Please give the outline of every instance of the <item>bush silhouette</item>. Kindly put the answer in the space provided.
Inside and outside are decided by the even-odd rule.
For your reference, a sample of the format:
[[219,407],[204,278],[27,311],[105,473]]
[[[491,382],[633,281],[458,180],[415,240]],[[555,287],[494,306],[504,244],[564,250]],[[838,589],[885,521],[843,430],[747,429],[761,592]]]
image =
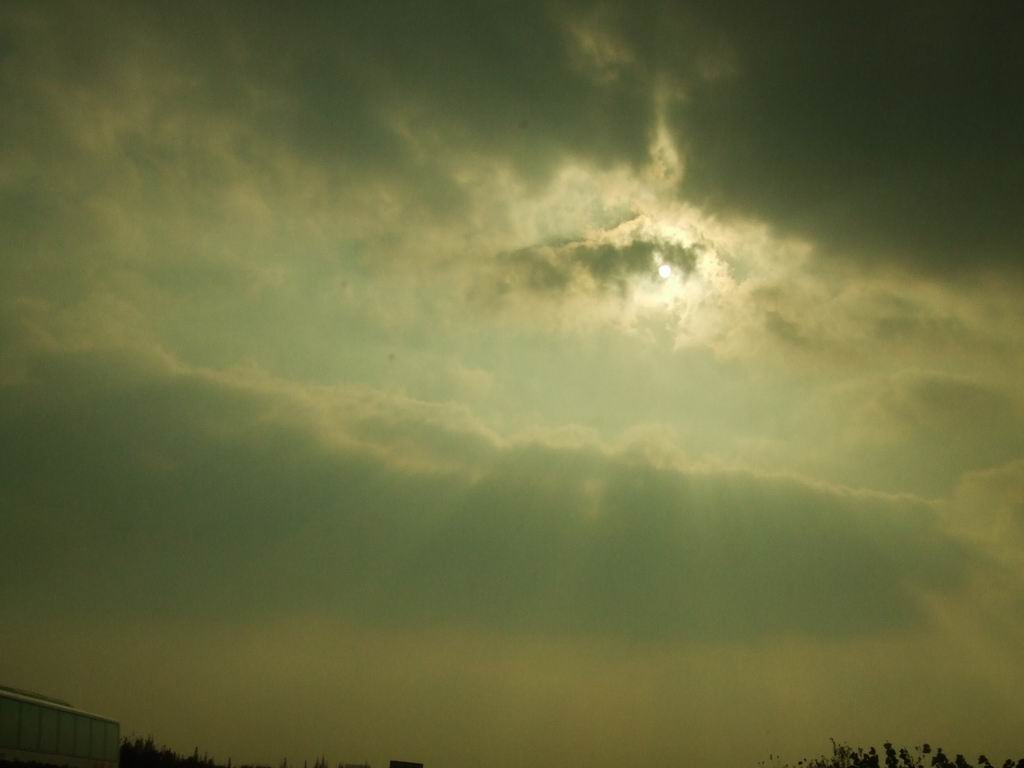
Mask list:
[[[909,749],[905,748],[896,749],[890,742],[886,742],[883,746],[885,768],[995,768],[984,754],[977,756],[977,766],[971,764],[963,755],[958,753],[951,761],[941,747],[933,749],[929,742]],[[832,739],[832,754],[809,759],[798,760],[796,768],[881,768],[881,756],[873,745],[866,750],[839,743]],[[1016,759],[1008,758],[1002,763],[1001,768],[1024,768],[1024,758]],[[794,768],[788,764],[783,768]]]
[[[185,757],[164,746],[158,748],[152,736],[145,738],[123,739],[120,754],[120,768],[271,768],[263,765],[245,765],[233,766],[230,757],[225,765],[218,763],[205,752],[201,757],[197,746],[191,756]],[[313,768],[330,768],[328,761],[324,755],[315,760]],[[339,763],[336,768],[370,768],[369,764]],[[289,764],[286,757],[280,764],[280,768],[288,768]],[[304,761],[304,768],[308,768],[308,761]]]

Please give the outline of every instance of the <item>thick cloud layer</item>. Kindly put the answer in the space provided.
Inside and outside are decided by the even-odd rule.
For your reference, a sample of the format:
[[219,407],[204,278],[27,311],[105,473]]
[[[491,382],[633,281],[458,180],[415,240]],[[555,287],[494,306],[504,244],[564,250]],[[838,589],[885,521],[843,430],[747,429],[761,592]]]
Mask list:
[[720,3],[702,19],[707,34],[724,42],[728,67],[723,75],[696,82],[675,111],[677,130],[688,160],[684,190],[717,208],[756,215],[809,237],[841,257],[866,258],[880,265],[909,264],[933,273],[955,276],[987,269],[1018,271],[1024,238],[1021,181],[1024,161],[1016,140],[1024,126],[1024,108],[1015,93],[1024,70],[1024,60],[1015,33],[1021,13],[1013,3],[869,4],[855,8],[798,3],[785,6]]
[[[266,166],[268,148],[278,146],[324,168],[331,177],[393,187],[435,217],[455,215],[470,202],[457,177],[468,158],[491,157],[533,183],[549,177],[568,156],[605,166],[645,163],[662,106],[686,162],[681,194],[717,212],[758,216],[787,233],[805,236],[839,257],[948,275],[1006,268],[1016,273],[1022,244],[1019,136],[1024,118],[1016,91],[1024,66],[1014,33],[1017,10],[1013,4],[912,4],[896,9],[882,3],[850,10],[792,3],[785,9],[734,4],[662,6],[604,5],[600,9],[556,3],[452,3],[396,8],[371,3],[307,4],[287,11],[276,6],[177,4],[175,10],[111,5],[51,15],[38,6],[14,4],[5,11],[3,61],[5,101],[13,105],[3,130],[20,158],[33,149],[38,159],[69,153],[67,130],[118,143],[140,169],[185,163],[198,124],[219,129],[235,155]],[[16,231],[37,230],[49,203],[38,196],[41,180],[23,160],[9,176],[3,215]],[[73,125],[98,105],[106,107],[105,125]]]
[[6,598],[30,613],[46,593],[46,612],[102,611],[128,618],[153,610],[178,615],[279,615],[308,610],[369,623],[474,626],[516,633],[607,634],[650,640],[680,638],[749,641],[766,634],[852,635],[915,623],[922,591],[951,589],[962,581],[971,556],[938,531],[936,511],[919,502],[812,486],[792,480],[676,467],[645,457],[642,444],[614,453],[593,446],[517,442],[501,446],[483,434],[427,420],[414,411],[388,413],[388,403],[336,402],[334,418],[304,426],[311,405],[286,392],[248,393],[240,386],[190,373],[170,374],[72,358],[43,361],[21,384],[5,389],[2,427],[12,439],[2,456],[5,503],[18,513],[5,538],[4,558],[33,575],[31,588],[8,582]]

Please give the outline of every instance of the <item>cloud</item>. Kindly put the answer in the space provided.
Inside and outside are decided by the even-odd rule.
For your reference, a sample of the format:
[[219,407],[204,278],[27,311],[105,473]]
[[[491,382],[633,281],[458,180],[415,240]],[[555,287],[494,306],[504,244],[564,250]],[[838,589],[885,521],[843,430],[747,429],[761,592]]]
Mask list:
[[864,438],[865,447],[877,452],[880,462],[888,461],[884,457],[901,458],[899,471],[904,477],[900,482],[937,483],[933,488],[949,489],[955,484],[960,472],[985,468],[1017,456],[1024,448],[1020,435],[1024,419],[1018,399],[998,386],[989,385],[963,377],[924,372],[907,372],[882,381],[864,405],[856,424],[851,427]]
[[958,483],[952,506],[953,524],[981,542],[988,548],[1014,564],[1019,564],[1021,545],[1024,541],[1024,461],[1018,460],[1002,465],[967,473]]
[[[545,3],[529,2],[512,7],[479,7],[475,2],[398,10],[361,2],[340,7],[319,2],[286,12],[267,4],[255,13],[250,6],[186,4],[172,14],[157,8],[125,7],[115,3],[68,15],[54,15],[30,6],[10,6],[3,19],[6,31],[5,90],[29,108],[13,126],[25,133],[27,150],[96,151],[120,145],[140,165],[158,165],[189,150],[200,129],[217,130],[232,154],[258,162],[268,146],[283,146],[305,161],[323,166],[335,178],[381,183],[411,191],[434,216],[465,203],[449,175],[452,158],[492,154],[508,158],[526,178],[544,178],[573,153],[606,164],[645,160],[654,116],[650,88],[634,74],[599,83],[572,64],[570,24]],[[89,113],[100,119],[78,124]]]
[[835,384],[814,398],[802,416],[800,452],[795,458],[802,471],[837,482],[891,492],[904,491],[936,499],[945,498],[954,491],[963,474],[1002,464],[1019,456],[1024,447],[1020,436],[1024,413],[1013,389],[981,378],[912,369],[896,373],[869,375]]
[[334,389],[308,390],[258,377],[133,364],[116,356],[70,354],[36,360],[28,380],[6,386],[2,403],[4,502],[10,512],[3,556],[32,575],[30,590],[10,585],[6,598],[31,615],[43,590],[47,612],[75,614],[84,607],[113,615],[211,615],[240,619],[305,611],[375,625],[478,627],[510,633],[740,641],[782,633],[836,638],[919,622],[919,595],[956,588],[971,560],[963,548],[940,532],[933,508],[909,498],[865,494],[750,473],[702,470],[628,446],[613,449],[597,443],[497,438],[449,409]]
[[784,11],[727,3],[693,10],[701,36],[722,42],[734,64],[724,77],[689,79],[685,98],[674,105],[672,123],[687,160],[683,194],[715,211],[756,216],[787,232],[803,234],[834,255],[882,267],[900,265],[942,277],[993,270],[1018,274],[1024,231],[1018,184],[1023,164],[1015,144],[1024,116],[1015,88],[1023,69],[1012,34],[1015,12],[1007,3],[980,8],[964,3],[891,7],[878,4],[854,13],[841,8],[795,5]]
[[603,242],[599,239],[575,241],[549,246],[533,246],[498,255],[499,275],[496,290],[499,295],[518,290],[557,297],[569,291],[612,291],[623,297],[629,293],[629,280],[639,277],[653,278],[660,264],[668,264],[684,275],[694,269],[700,247],[683,245],[664,240],[637,237],[623,242]]
[[[1001,8],[833,9],[572,1],[401,6],[366,3],[132,5],[114,1],[63,9],[15,0],[0,9],[0,257],[0,559],[20,577],[0,583],[0,602],[19,620],[0,627],[0,677],[71,694],[190,751],[196,742],[264,762],[328,741],[346,759],[399,747],[436,764],[541,764],[653,762],[753,763],[786,739],[795,759],[818,749],[807,734],[945,733],[985,748],[1012,743],[1015,694],[1021,683],[1019,515],[1021,307],[1012,254],[1019,250],[1016,139],[1010,32],[990,28]],[[208,680],[199,699],[183,678]]]
[[[1022,173],[1015,142],[1024,114],[1014,94],[1021,71],[1006,6],[876,7],[857,14],[814,7],[783,13],[737,5],[588,4],[532,2],[484,9],[471,2],[401,11],[366,3],[305,5],[302,9],[186,4],[172,13],[114,3],[58,16],[28,4],[9,5],[0,19],[4,30],[3,97],[19,107],[4,128],[8,150],[0,215],[13,223],[16,236],[31,236],[59,198],[94,190],[113,156],[139,176],[186,176],[192,182],[224,181],[234,163],[278,184],[282,158],[320,170],[320,194],[333,198],[350,185],[359,187],[368,215],[397,206],[406,217],[455,222],[474,202],[463,178],[482,159],[503,166],[536,190],[572,159],[603,169],[644,166],[661,129],[667,127],[683,155],[682,197],[716,215],[756,217],[787,235],[808,237],[823,251],[872,265],[905,265],[939,276],[1016,268],[1023,234],[1016,184]],[[52,162],[64,170],[58,184],[47,170]]]

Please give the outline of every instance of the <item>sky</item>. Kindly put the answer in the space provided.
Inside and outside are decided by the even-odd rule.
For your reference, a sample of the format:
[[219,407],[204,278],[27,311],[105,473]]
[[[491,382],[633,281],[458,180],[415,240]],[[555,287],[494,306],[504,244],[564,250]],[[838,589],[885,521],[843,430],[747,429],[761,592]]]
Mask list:
[[641,1],[72,3],[8,1],[0,6],[0,556],[0,683],[43,691],[120,720],[125,733],[239,762],[419,760],[430,766],[754,765],[773,753],[791,761],[828,751],[830,737],[860,745],[939,743],[952,752],[1019,758],[1024,655],[1024,118],[1021,10],[1015,3],[676,3]]

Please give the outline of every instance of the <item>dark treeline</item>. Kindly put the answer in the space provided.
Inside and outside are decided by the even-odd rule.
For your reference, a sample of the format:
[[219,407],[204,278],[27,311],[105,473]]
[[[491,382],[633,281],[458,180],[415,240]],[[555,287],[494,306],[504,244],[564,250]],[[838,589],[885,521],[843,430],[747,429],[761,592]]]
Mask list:
[[[986,755],[979,755],[975,764],[968,761],[963,754],[957,754],[952,758],[939,747],[934,748],[928,743],[908,749],[895,747],[886,741],[880,754],[874,746],[867,749],[857,748],[832,740],[832,754],[798,761],[796,768],[883,768],[932,768],[1024,768],[1024,758],[1007,758],[1003,763],[992,763]],[[778,759],[770,755],[771,764],[775,764]],[[784,768],[795,768],[785,764]],[[762,761],[761,766],[767,765]]]
[[[881,752],[872,747],[867,749],[857,748],[832,740],[832,754],[798,761],[795,765],[779,762],[779,756],[770,755],[769,760],[758,762],[760,768],[974,768],[1024,768],[1024,757],[1017,759],[1010,758],[994,763],[984,754],[979,755],[974,763],[958,752],[952,758],[940,747],[933,747],[927,743],[910,748],[896,748],[890,743],[885,743]],[[197,747],[189,757],[179,754],[165,746],[157,747],[153,738],[122,739],[119,768],[270,768],[270,766],[245,764],[234,766],[230,758],[221,764],[204,752],[201,756]],[[0,768],[56,768],[40,764],[0,760]],[[369,763],[338,762],[334,768],[371,768]],[[312,768],[333,768],[324,756],[313,762]],[[291,766],[285,758],[277,768],[298,768],[297,764]],[[303,761],[303,768],[310,768],[308,761]]]
[[[123,739],[120,752],[120,768],[271,768],[268,766],[247,764],[234,766],[230,757],[226,763],[220,763],[204,752],[201,756],[197,747],[189,757],[179,754],[165,746],[157,747],[152,737],[145,738],[138,737],[133,739]],[[358,763],[338,762],[335,768],[372,768],[368,763]],[[312,768],[332,768],[325,757],[320,757],[313,762]],[[288,760],[284,759],[280,764],[280,768],[289,768]],[[308,761],[303,761],[303,768],[310,768]]]

